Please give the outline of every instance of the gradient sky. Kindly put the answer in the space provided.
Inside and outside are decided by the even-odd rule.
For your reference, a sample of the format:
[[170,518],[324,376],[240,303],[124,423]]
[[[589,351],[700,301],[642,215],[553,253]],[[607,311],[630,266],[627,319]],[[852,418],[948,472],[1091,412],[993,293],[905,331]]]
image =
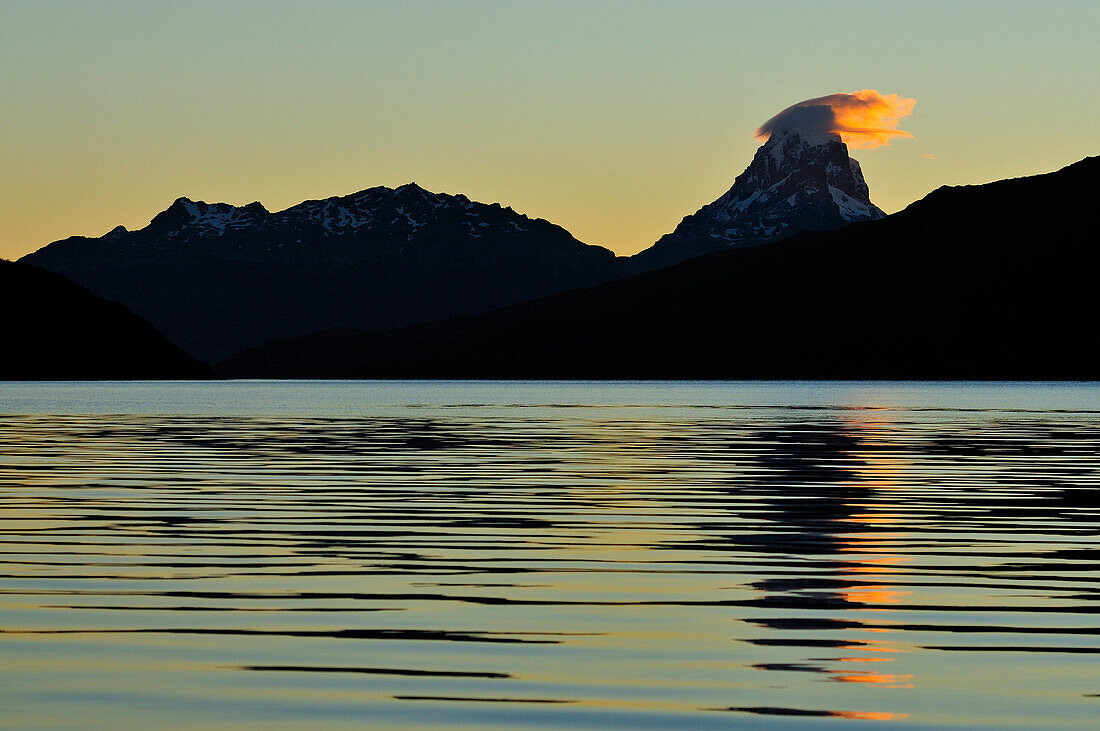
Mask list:
[[100,235],[119,224],[138,229],[178,197],[243,204],[258,200],[274,211],[306,200],[413,181],[433,191],[464,194],[559,223],[581,240],[627,254],[646,248],[686,216],[725,192],[759,146],[752,133],[769,117],[802,99],[867,88],[917,99],[915,111],[900,126],[916,137],[857,153],[876,204],[893,213],[942,184],[967,184],[1054,170],[1100,150],[1100,1],[1052,2],[523,2],[107,2],[0,1],[0,257],[15,258],[69,234]]

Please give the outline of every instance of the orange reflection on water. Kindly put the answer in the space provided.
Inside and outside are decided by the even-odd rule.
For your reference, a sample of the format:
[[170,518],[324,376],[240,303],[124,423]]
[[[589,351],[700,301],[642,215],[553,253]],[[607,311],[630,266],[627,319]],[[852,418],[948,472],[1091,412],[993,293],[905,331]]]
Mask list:
[[829,671],[830,679],[838,682],[853,683],[878,684],[896,688],[913,688],[911,681],[913,675],[907,674],[898,675],[892,674],[878,673],[870,671]]
[[[854,579],[870,575],[885,579],[886,575],[896,573],[899,567],[912,560],[910,556],[895,554],[894,543],[910,534],[880,529],[901,523],[902,518],[897,507],[876,502],[872,505],[858,504],[850,506],[857,509],[845,521],[857,527],[870,529],[845,534],[839,552],[860,555],[858,562],[846,567],[844,573]],[[866,490],[869,498],[873,491],[886,494],[899,483],[906,465],[888,452],[866,448],[852,455],[861,459],[865,466],[860,480],[854,485]],[[859,613],[891,611],[881,607],[863,605],[898,605],[911,591],[898,589],[885,583],[870,585],[855,585],[841,590],[839,595]],[[830,679],[838,682],[873,685],[890,688],[909,689],[914,687],[911,674],[880,673],[868,670],[828,670]],[[888,424],[852,420],[848,424],[862,435],[861,443],[867,446],[889,447]],[[894,655],[905,651],[886,640],[871,639],[850,647],[858,652]],[[853,656],[836,658],[838,663],[893,662],[897,657]],[[876,626],[862,626],[855,629],[866,634],[889,634],[897,631],[876,621]],[[867,717],[858,715],[852,718],[872,718],[882,721],[882,713]],[[896,714],[884,714],[890,719],[901,717]]]
[[[900,649],[885,646],[880,644],[872,643],[866,644],[841,645],[838,649],[868,652],[891,653],[897,653]],[[839,661],[849,661],[849,658],[840,658]],[[894,658],[883,658],[887,661],[892,661]]]
[[[849,601],[862,603],[891,604],[898,603],[899,599],[912,593],[908,591],[898,590],[876,585],[877,586],[865,586],[858,589],[850,589],[843,592],[845,598]],[[882,611],[872,608],[866,608],[865,611]]]
[[852,711],[833,711],[830,715],[837,717],[854,720],[898,720],[908,718],[909,714],[903,713],[888,712]]

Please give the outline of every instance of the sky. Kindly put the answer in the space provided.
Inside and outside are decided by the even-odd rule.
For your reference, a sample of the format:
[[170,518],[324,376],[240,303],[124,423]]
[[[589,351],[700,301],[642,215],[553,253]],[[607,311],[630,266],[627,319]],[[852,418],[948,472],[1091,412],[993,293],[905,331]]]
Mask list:
[[179,196],[241,205],[258,200],[272,211],[313,199],[413,181],[428,189],[498,203],[563,226],[579,239],[627,255],[646,248],[680,221],[727,190],[761,143],[753,135],[772,116],[801,100],[868,89],[916,100],[899,127],[910,134],[873,149],[856,150],[875,204],[892,213],[937,188],[1051,171],[1100,151],[1100,1],[1042,2],[721,2],[569,1],[222,2],[0,1],[0,257],[15,258],[69,235],[99,236],[119,224],[138,229]]

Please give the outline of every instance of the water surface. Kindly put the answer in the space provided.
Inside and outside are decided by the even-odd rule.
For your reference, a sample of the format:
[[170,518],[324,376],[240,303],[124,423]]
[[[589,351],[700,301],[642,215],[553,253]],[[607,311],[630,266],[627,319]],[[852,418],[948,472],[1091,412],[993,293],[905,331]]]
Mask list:
[[878,727],[979,726],[1084,727],[1100,719],[1100,384],[227,382],[0,384],[0,703],[4,726],[254,725],[664,727],[795,726],[865,722]]

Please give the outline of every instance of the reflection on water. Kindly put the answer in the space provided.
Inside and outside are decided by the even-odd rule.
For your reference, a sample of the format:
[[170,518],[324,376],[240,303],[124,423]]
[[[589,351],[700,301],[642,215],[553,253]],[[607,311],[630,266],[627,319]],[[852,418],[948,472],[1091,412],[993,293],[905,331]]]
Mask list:
[[441,724],[659,727],[802,724],[823,717],[911,725],[1089,725],[1100,711],[1094,654],[1100,653],[1100,386],[890,385],[610,384],[562,387],[545,384],[312,384],[287,402],[292,386],[221,385],[195,410],[192,386],[88,385],[44,391],[13,383],[0,387],[0,525],[0,703],[6,725],[258,724],[429,726]]

